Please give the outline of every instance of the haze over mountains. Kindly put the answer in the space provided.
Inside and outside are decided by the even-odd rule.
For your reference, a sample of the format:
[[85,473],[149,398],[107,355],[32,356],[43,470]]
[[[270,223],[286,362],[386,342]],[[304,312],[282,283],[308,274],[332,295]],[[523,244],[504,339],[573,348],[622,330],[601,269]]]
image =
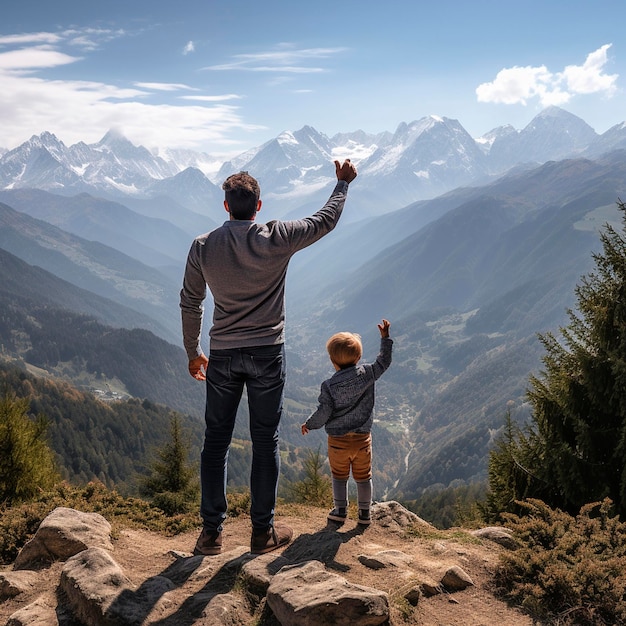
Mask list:
[[[508,409],[518,421],[528,418],[524,393],[529,373],[540,368],[541,347],[535,335],[566,323],[566,308],[574,304],[574,285],[592,266],[592,252],[599,249],[599,231],[607,221],[621,225],[615,201],[626,196],[626,126],[621,123],[600,136],[581,119],[551,106],[520,131],[504,126],[474,141],[458,121],[430,116],[373,137],[360,131],[327,137],[310,127],[287,133],[226,163],[215,163],[209,155],[172,151],[158,156],[111,131],[96,145],[66,146],[46,131],[0,157],[0,296],[5,303],[29,295],[22,314],[40,298],[45,307],[87,315],[112,328],[144,329],[145,358],[166,353],[160,340],[175,344],[166,359],[172,386],[185,376],[181,346],[178,295],[186,253],[192,238],[225,220],[219,183],[229,174],[245,168],[260,180],[264,203],[259,219],[302,217],[320,207],[333,188],[333,158],[353,158],[359,170],[338,228],[329,236],[293,258],[288,277],[288,389],[282,437],[290,449],[321,444],[322,432],[302,441],[298,426],[315,405],[320,381],[330,373],[323,343],[331,332],[347,329],[363,334],[366,360],[374,358],[379,344],[376,323],[384,316],[392,321],[394,364],[381,380],[377,394],[377,453],[386,466],[378,466],[377,488],[399,498],[416,499],[425,488],[484,478],[488,451]],[[28,363],[29,349],[46,334],[46,316],[37,315],[38,324],[3,330],[2,354]],[[201,416],[201,393],[189,404],[171,387],[178,409]],[[39,359],[37,367],[53,371],[60,365]],[[110,379],[130,376],[111,365]],[[246,420],[240,420],[238,435],[246,438]]]

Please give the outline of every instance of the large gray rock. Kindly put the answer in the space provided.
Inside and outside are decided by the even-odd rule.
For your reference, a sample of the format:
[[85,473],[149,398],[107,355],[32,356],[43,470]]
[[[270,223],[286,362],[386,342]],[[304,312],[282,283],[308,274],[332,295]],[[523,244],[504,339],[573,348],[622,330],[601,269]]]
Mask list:
[[358,556],[358,560],[365,566],[372,569],[381,569],[389,567],[406,567],[413,561],[413,557],[398,550],[383,550],[372,555],[362,554]]
[[87,513],[64,507],[58,507],[49,514],[41,523],[33,538],[24,545],[15,562],[14,569],[29,569],[36,565],[48,563],[57,560],[63,561],[72,556],[90,547],[100,547],[112,551],[112,545],[110,535],[111,527],[108,521],[102,516],[96,513]]
[[508,549],[516,549],[517,544],[512,534],[508,529],[500,527],[490,526],[492,527],[486,527],[471,531],[471,534],[477,537],[492,541]]
[[395,529],[404,529],[413,525],[419,525],[434,528],[431,524],[427,522],[406,508],[396,501],[385,501],[373,505],[371,511],[371,518],[379,525],[386,528]]
[[322,563],[315,561],[310,561],[306,563],[284,567],[273,577],[267,592],[267,603],[282,626],[321,626],[325,624],[336,626],[350,626],[356,624],[360,626],[372,626],[381,624],[389,618],[389,600],[387,594],[374,588],[351,584],[343,577],[326,571]]
[[244,564],[241,571],[241,577],[245,584],[248,591],[258,596],[264,596],[274,575],[283,567],[293,563],[282,556],[269,553],[257,557]]
[[[115,622],[109,613],[113,605],[124,590],[131,590],[130,580],[125,576],[122,570],[107,551],[101,548],[94,547],[83,551],[69,559],[62,568],[60,579],[60,588],[64,593],[68,603],[76,617],[83,622],[92,626],[109,626]],[[134,624],[132,620],[126,624]]]

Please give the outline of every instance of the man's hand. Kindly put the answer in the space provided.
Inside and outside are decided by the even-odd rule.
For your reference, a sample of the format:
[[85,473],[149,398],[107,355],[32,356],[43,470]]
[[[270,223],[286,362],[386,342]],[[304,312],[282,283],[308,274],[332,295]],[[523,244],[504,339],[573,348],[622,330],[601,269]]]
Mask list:
[[334,161],[336,170],[336,175],[338,180],[342,180],[348,183],[352,182],[356,178],[357,174],[356,168],[350,161],[350,159],[346,159],[342,164],[336,160]]
[[302,435],[304,435],[308,434],[309,430],[306,424],[302,424],[301,427],[301,431]]
[[190,374],[194,379],[202,381],[206,379],[206,372],[209,361],[205,355],[201,355],[189,360],[188,370]]
[[382,323],[383,324],[378,324],[378,328],[380,332],[381,338],[388,338],[389,334],[390,322],[383,318]]

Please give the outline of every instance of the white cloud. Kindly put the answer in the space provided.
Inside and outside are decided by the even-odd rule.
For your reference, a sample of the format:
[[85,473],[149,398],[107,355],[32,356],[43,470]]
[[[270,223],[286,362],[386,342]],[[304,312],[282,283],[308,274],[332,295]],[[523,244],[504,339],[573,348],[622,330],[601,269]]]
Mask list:
[[38,46],[4,52],[0,52],[0,69],[13,72],[21,73],[35,69],[51,68],[72,63],[80,58],[71,56],[47,46]]
[[189,41],[185,46],[183,50],[183,55],[186,55],[191,53],[195,51],[195,46],[193,42],[194,41]]
[[581,94],[587,94],[600,92],[604,92],[611,96],[616,90],[615,84],[619,75],[608,75],[603,73],[603,69],[607,62],[607,52],[612,44],[606,44],[596,51],[589,54],[585,62],[582,66],[567,66],[563,73],[568,89],[574,93]]
[[552,73],[545,66],[535,67],[527,66],[502,69],[492,82],[483,83],[476,88],[477,102],[483,102],[526,105],[530,99],[538,98],[543,106],[564,104],[576,95],[603,93],[609,96],[615,92],[618,75],[609,75],[604,73],[604,67],[608,61],[607,52],[612,44],[606,44],[594,52],[590,53],[582,66],[568,65],[561,73]]

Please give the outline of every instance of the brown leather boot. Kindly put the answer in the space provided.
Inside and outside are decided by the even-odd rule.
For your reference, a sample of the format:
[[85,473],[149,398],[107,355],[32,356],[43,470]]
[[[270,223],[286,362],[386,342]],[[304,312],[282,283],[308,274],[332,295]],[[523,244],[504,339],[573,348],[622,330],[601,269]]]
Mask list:
[[222,534],[220,531],[203,528],[203,529],[196,543],[194,550],[194,555],[202,555],[207,556],[220,554],[222,546]]
[[293,536],[293,530],[288,526],[281,523],[277,523],[265,530],[259,531],[253,530],[252,534],[250,551],[254,554],[263,554],[279,548],[289,543]]

